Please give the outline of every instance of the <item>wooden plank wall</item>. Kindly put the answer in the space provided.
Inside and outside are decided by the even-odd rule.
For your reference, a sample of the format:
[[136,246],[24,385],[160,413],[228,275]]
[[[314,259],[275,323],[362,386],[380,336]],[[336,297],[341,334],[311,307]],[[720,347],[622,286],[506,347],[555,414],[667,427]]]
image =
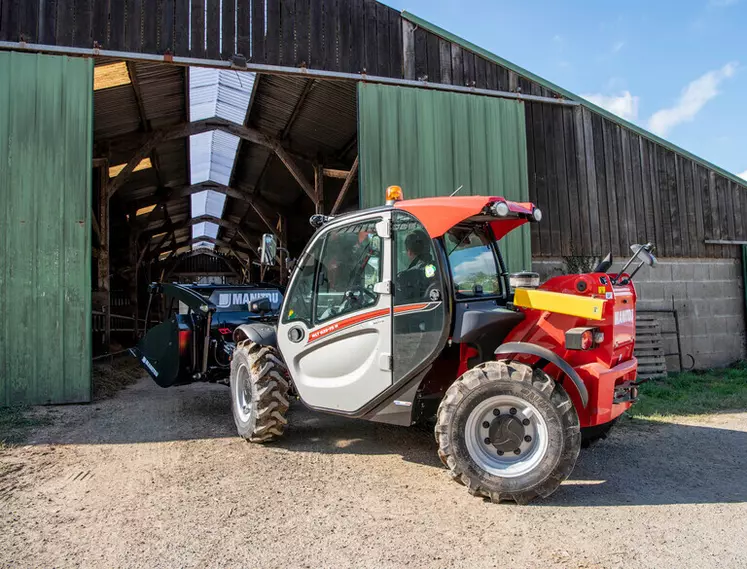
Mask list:
[[19,41],[86,48],[99,47],[110,50],[161,55],[168,53],[178,56],[226,60],[239,53],[254,63],[339,71],[402,78],[402,24],[399,12],[373,0],[116,0],[38,0],[23,2],[16,0],[0,0],[0,41]]
[[[89,48],[98,45],[111,50],[225,60],[238,52],[254,63],[367,74],[560,98],[553,90],[404,20],[397,11],[371,0],[38,0],[0,0],[0,39]],[[705,239],[747,240],[747,222],[742,222],[742,212],[747,213],[747,188],[698,163],[589,110],[539,103],[526,103],[530,197],[545,210],[545,221],[532,227],[533,252],[536,256],[626,254],[629,243],[652,240],[662,256],[703,257],[739,256],[738,246],[705,245]]]
[[[530,199],[541,207],[545,215],[541,223],[531,225],[533,256],[603,256],[610,251],[618,257],[627,256],[630,244],[650,241],[655,244],[659,255],[669,257],[736,257],[741,254],[739,246],[706,245],[705,240],[747,240],[747,221],[742,221],[742,211],[747,217],[747,184],[736,183],[710,168],[637,133],[587,108],[526,102],[526,115]],[[403,20],[403,49],[405,78],[487,89],[508,91],[561,99],[559,94],[507,68],[485,59],[456,44]]]
[[530,198],[546,213],[543,222],[532,225],[532,243],[534,256],[602,256],[611,251],[617,257],[627,256],[630,244],[650,241],[656,245],[658,254],[665,257],[736,257],[741,253],[738,246],[706,245],[705,239],[747,240],[747,221],[743,221],[742,211],[747,212],[747,188],[588,109],[527,102],[526,113]]

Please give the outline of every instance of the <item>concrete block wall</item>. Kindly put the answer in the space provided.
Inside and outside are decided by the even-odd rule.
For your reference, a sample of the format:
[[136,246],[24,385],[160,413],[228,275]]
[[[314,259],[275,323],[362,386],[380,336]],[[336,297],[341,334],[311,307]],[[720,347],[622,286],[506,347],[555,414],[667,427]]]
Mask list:
[[[741,261],[736,259],[659,259],[660,263],[653,269],[644,266],[635,277],[634,282],[638,296],[638,310],[642,312],[675,309],[679,320],[679,336],[684,368],[704,369],[725,366],[746,356],[745,333],[745,305]],[[656,312],[655,316],[661,322],[669,372],[680,370],[674,313]],[[533,270],[539,273],[543,281],[552,276],[564,273],[563,259],[533,259]],[[611,272],[621,269],[622,263],[616,262]]]

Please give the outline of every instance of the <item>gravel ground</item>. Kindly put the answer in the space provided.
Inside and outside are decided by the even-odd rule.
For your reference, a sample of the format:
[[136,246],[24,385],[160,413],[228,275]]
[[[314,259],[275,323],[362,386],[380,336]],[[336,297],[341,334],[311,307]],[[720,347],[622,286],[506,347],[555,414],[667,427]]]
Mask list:
[[606,441],[582,453],[573,476],[550,499],[525,506],[491,504],[472,497],[450,479],[438,460],[432,433],[313,414],[296,404],[291,410],[290,427],[284,440],[270,446],[249,445],[234,435],[227,387],[199,385],[163,390],[144,379],[112,399],[86,406],[54,407],[36,412],[52,417],[52,425],[36,430],[27,445],[0,451],[0,567],[24,567],[464,567],[654,567],[658,568],[747,567],[747,412],[660,423],[637,421],[624,423]]

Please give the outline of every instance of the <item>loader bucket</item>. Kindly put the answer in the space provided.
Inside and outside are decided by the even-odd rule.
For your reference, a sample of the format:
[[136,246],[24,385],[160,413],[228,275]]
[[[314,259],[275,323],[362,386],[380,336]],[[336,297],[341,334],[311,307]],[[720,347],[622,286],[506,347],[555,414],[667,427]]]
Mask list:
[[177,322],[172,318],[157,325],[148,331],[133,350],[133,354],[140,362],[142,366],[151,376],[160,387],[170,387],[176,382],[179,374],[180,360],[178,326]]

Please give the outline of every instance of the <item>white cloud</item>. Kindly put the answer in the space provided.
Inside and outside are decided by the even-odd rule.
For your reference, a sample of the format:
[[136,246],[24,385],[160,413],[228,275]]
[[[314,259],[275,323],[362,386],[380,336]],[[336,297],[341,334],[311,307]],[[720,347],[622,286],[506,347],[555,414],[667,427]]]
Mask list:
[[746,180],[747,180],[747,170],[745,170],[745,171],[737,175],[740,177]]
[[625,41],[618,41],[613,45],[612,52],[616,53],[620,52],[625,45]]
[[593,94],[581,95],[586,99],[592,103],[605,109],[613,113],[626,120],[636,120],[638,116],[639,97],[633,95],[627,90],[616,96],[611,96],[600,94]]
[[692,121],[699,112],[708,102],[719,94],[718,86],[726,79],[731,77],[735,74],[738,64],[732,61],[719,69],[708,72],[686,86],[683,90],[678,100],[674,106],[662,109],[653,114],[649,121],[649,129],[657,135],[666,136],[673,128],[682,123]]

